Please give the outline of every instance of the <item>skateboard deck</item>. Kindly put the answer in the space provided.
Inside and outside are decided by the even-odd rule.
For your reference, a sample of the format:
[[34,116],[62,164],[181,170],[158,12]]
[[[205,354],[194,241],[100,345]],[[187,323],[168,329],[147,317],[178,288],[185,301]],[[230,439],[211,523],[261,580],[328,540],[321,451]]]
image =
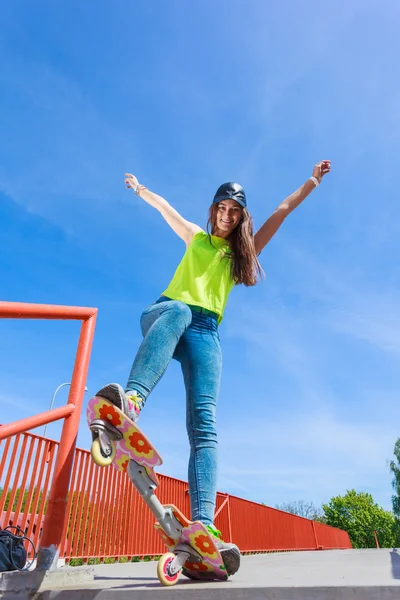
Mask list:
[[144,466],[151,480],[157,485],[160,485],[157,476],[154,471],[154,467],[162,464],[162,459],[154,447],[138,426],[125,415],[120,409],[110,402],[99,396],[95,396],[88,402],[86,417],[89,426],[94,419],[99,419],[107,421],[115,427],[123,436],[121,440],[114,440],[116,451],[116,455],[112,463],[117,470],[126,471],[131,458],[139,464]]
[[190,560],[185,563],[183,569],[183,574],[192,579],[203,580],[217,580],[226,581],[228,577],[222,558],[211,536],[205,526],[199,521],[190,521],[173,505],[164,505],[171,508],[175,517],[183,528],[181,537],[177,540],[170,538],[156,521],[155,528],[168,548],[172,553],[178,544],[186,544],[192,547],[199,555],[199,562]]
[[[151,443],[136,424],[132,421],[118,408],[114,404],[99,396],[94,396],[88,403],[86,417],[89,426],[96,419],[107,421],[117,429],[123,436],[121,440],[113,440],[116,449],[116,453],[112,463],[117,470],[126,471],[131,459],[145,468],[150,479],[158,486],[159,481],[153,468],[163,463],[162,459]],[[183,544],[191,546],[199,557],[198,561],[188,560],[182,569],[183,574],[192,579],[201,580],[217,580],[226,581],[228,577],[222,558],[211,536],[204,525],[200,521],[190,522],[174,505],[164,505],[165,508],[171,508],[176,519],[182,527],[182,533],[179,539],[171,539],[156,521],[155,528],[168,548],[172,553],[178,545]]]

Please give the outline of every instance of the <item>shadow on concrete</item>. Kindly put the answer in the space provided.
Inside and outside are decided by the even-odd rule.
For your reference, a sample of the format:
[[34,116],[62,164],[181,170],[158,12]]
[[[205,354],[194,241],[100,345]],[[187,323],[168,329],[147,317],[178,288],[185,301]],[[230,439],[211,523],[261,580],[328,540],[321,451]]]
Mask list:
[[[120,590],[127,589],[125,590],[139,588],[145,589],[158,588],[162,585],[157,579],[147,583],[141,581],[138,583],[130,583],[118,585],[108,586],[104,589],[111,590]],[[100,591],[102,590],[98,590],[96,591]]]
[[[133,577],[95,577],[95,580],[100,581],[102,580],[107,581],[125,581],[131,583],[121,583],[121,585],[107,586],[107,589],[112,590],[121,589],[150,588],[158,588],[163,587],[158,578],[142,577],[135,578]],[[178,587],[202,583],[202,585],[211,584],[213,585],[218,584],[229,584],[231,581],[209,581],[193,580],[183,577],[179,579]],[[133,583],[136,578],[139,583]]]
[[400,579],[400,555],[397,548],[395,548],[390,552],[392,567],[392,575],[394,579]]
[[139,579],[142,581],[150,581],[159,580],[155,577],[128,577],[130,576],[124,577],[110,577],[94,575],[94,580],[99,580],[97,581],[104,580],[132,580]]
[[[117,577],[102,577],[96,578],[95,576],[95,580],[100,581],[121,581],[120,585],[109,585],[105,584],[108,590],[128,589],[143,588],[148,589],[158,587],[161,585],[157,578],[145,578],[139,577],[137,578],[129,577],[131,578]],[[138,581],[139,582],[135,583],[134,582],[136,578]],[[122,583],[125,581],[127,583]]]

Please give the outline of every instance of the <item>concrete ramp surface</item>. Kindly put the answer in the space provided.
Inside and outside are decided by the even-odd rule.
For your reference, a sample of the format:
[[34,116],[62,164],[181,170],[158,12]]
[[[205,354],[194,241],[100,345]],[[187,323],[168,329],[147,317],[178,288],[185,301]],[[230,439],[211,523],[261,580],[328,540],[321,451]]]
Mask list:
[[[77,568],[75,576],[72,568],[59,569],[57,575],[48,580],[44,580],[37,594],[26,596],[38,600],[149,600],[157,599],[173,600],[259,600],[400,600],[400,556],[396,549],[349,550],[273,553],[243,557],[240,571],[227,582],[194,582],[182,577],[174,587],[164,587],[158,582],[155,562],[102,565],[86,568]],[[24,597],[14,587],[14,591],[4,592],[4,600]],[[57,583],[57,576],[61,577],[63,572],[63,579]],[[86,569],[86,579],[82,577]]]

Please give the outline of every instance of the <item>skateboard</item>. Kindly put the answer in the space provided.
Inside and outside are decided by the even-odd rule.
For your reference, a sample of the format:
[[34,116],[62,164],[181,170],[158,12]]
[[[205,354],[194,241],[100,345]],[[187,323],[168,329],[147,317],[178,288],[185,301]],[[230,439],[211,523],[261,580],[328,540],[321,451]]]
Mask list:
[[191,522],[173,505],[162,505],[154,492],[160,483],[153,468],[162,464],[162,459],[157,451],[136,424],[127,417],[119,408],[100,396],[95,396],[89,402],[87,408],[87,421],[92,434],[91,456],[94,462],[103,468],[112,464],[117,470],[126,471],[135,487],[156,518],[155,528],[167,547],[169,551],[160,558],[157,567],[157,576],[162,584],[168,586],[175,585],[182,574],[191,579],[198,580],[217,580],[226,581],[228,577],[223,561],[212,537],[204,525],[198,521]]

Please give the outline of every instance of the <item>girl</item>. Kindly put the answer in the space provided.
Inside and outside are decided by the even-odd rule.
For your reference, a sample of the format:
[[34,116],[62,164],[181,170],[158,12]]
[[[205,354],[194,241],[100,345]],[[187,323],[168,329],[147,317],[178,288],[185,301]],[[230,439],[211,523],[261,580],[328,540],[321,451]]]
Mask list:
[[228,296],[234,285],[254,286],[262,271],[257,257],[287,217],[320,183],[325,174],[330,171],[330,160],[324,160],[315,166],[311,177],[296,191],[280,204],[255,235],[243,188],[237,183],[223,183],[217,191],[209,210],[207,233],[198,226],[186,220],[164,199],[140,184],[134,175],[126,174],[125,185],[160,212],[172,229],[186,244],[186,251],[168,287],[157,300],[145,310],[141,317],[143,340],[136,356],[125,390],[119,384],[108,384],[95,394],[114,403],[136,422],[148,396],[162,376],[172,358],[180,361],[186,389],[187,429],[190,445],[188,477],[192,520],[202,520],[213,537],[224,561],[228,574],[236,573],[240,564],[240,552],[236,545],[222,541],[220,533],[213,525],[216,497],[217,453],[216,409],[221,373],[221,354],[218,326],[222,319]]

